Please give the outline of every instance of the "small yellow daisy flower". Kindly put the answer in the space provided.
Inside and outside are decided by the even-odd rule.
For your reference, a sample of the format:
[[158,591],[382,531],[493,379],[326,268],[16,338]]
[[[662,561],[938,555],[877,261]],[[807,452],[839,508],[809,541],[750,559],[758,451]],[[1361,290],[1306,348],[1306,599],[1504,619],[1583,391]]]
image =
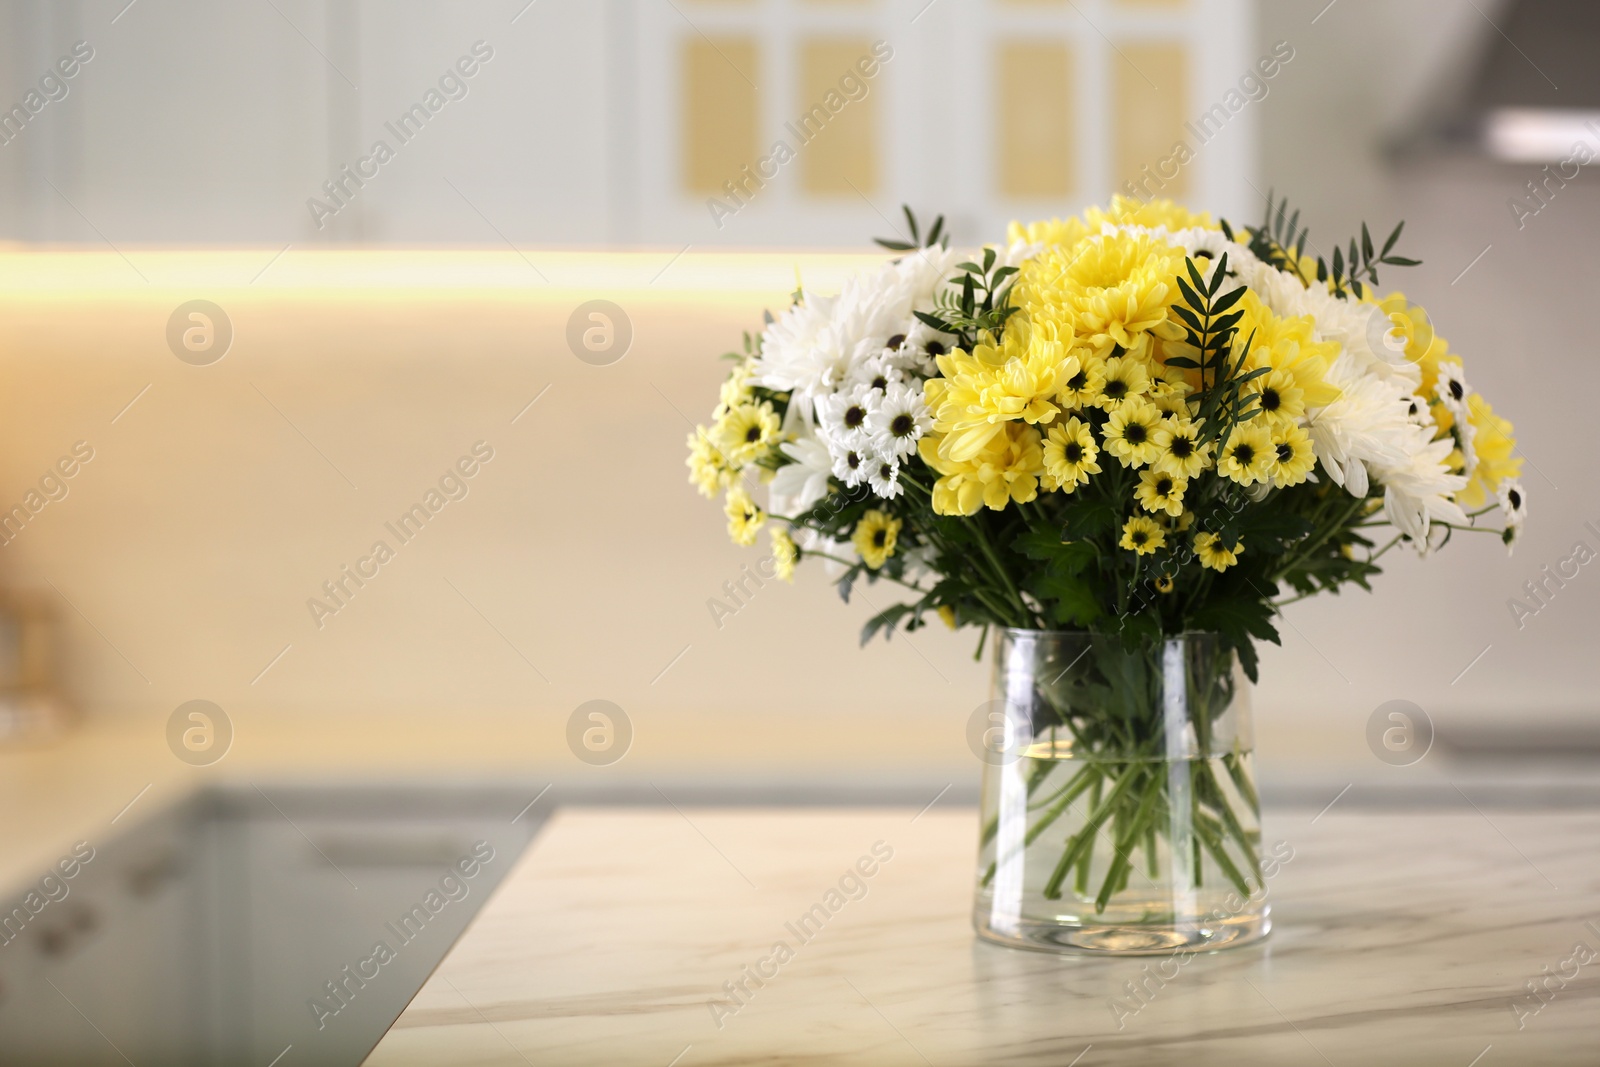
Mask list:
[[704,426],[696,426],[689,436],[689,458],[685,461],[689,466],[689,480],[706,500],[715,500],[717,495],[733,483],[734,472],[728,468],[728,458],[712,443],[710,434]]
[[1140,555],[1152,554],[1165,546],[1165,531],[1149,517],[1137,516],[1128,520],[1123,527],[1123,534],[1119,543],[1122,548],[1133,551]]
[[716,413],[719,416],[730,409],[750,402],[753,398],[750,388],[753,366],[748,361],[739,365],[724,382],[720,389],[719,406]]
[[1143,397],[1149,391],[1150,381],[1142,361],[1133,357],[1124,356],[1106,358],[1103,369],[1104,382],[1098,395],[1092,402],[1109,412],[1117,412],[1126,404]]
[[1305,414],[1304,391],[1290,372],[1282,369],[1273,369],[1267,374],[1257,378],[1247,384],[1245,388],[1251,391],[1260,412],[1270,418],[1296,420]]
[[1078,418],[1074,417],[1051,428],[1043,447],[1044,474],[1042,479],[1047,489],[1059,488],[1062,492],[1071,493],[1081,484],[1088,483],[1090,475],[1101,473],[1102,469],[1097,462],[1099,450],[1089,426]]
[[1153,464],[1154,469],[1185,478],[1194,478],[1208,468],[1214,448],[1214,442],[1200,443],[1201,423],[1188,419],[1168,416],[1154,432],[1151,439],[1159,452]]
[[1218,457],[1217,468],[1220,474],[1244,486],[1268,480],[1276,457],[1270,433],[1256,419],[1236,426]]
[[712,429],[712,436],[719,448],[730,457],[732,467],[741,467],[755,459],[781,440],[781,420],[769,403],[745,403],[730,408]]
[[1304,483],[1315,465],[1316,460],[1311,440],[1306,431],[1293,423],[1283,422],[1273,427],[1271,438],[1274,454],[1271,478],[1274,485],[1279,488]]
[[1174,517],[1182,515],[1184,511],[1183,497],[1188,485],[1187,479],[1160,471],[1148,470],[1141,473],[1139,485],[1135,489],[1135,497],[1146,510],[1152,512],[1163,512]]
[[759,531],[768,517],[754,502],[747,491],[741,486],[736,485],[728,491],[725,504],[725,512],[728,518],[728,531],[731,539],[737,544],[747,546],[754,545]]
[[902,521],[882,511],[874,509],[867,512],[858,523],[852,535],[852,542],[869,569],[878,570],[894,554],[898,533],[902,526]]
[[1155,587],[1157,591],[1163,594],[1170,594],[1174,588],[1174,582],[1171,574],[1162,574],[1155,580]]
[[771,532],[775,576],[784,581],[792,583],[799,556],[798,548],[787,530],[775,525]]
[[948,604],[939,606],[937,610],[938,615],[945,623],[949,629],[954,630],[957,628],[957,618],[955,610],[953,606]]
[[1080,353],[1081,361],[1078,369],[1067,377],[1056,398],[1056,402],[1065,410],[1079,409],[1096,404],[1102,392],[1105,382],[1103,362],[1085,353]]
[[1125,467],[1138,467],[1146,465],[1157,458],[1159,450],[1154,440],[1154,434],[1161,427],[1162,415],[1155,406],[1140,396],[1128,401],[1112,413],[1103,431],[1106,451],[1120,460]]
[[1221,546],[1219,535],[1211,532],[1201,532],[1194,537],[1195,552],[1203,566],[1210,568],[1220,573],[1237,562],[1237,557],[1245,551],[1242,542],[1235,542],[1231,549]]

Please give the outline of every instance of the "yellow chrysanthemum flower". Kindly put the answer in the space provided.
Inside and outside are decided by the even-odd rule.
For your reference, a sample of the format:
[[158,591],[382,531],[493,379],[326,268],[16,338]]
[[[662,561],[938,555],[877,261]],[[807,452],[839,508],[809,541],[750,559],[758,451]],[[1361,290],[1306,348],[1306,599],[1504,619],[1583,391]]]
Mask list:
[[882,511],[874,509],[866,512],[857,524],[852,536],[852,543],[868,567],[874,570],[880,569],[894,553],[898,534],[902,526],[902,521]]
[[1080,218],[1072,217],[1064,220],[1058,218],[1038,221],[1026,224],[1016,221],[1010,223],[1007,230],[1008,243],[1022,242],[1026,243],[1070,247],[1075,245],[1091,233],[1089,226]]
[[1270,433],[1261,420],[1252,419],[1235,427],[1218,455],[1217,469],[1220,474],[1244,486],[1268,480],[1276,456]]
[[1103,382],[1093,403],[1109,412],[1115,412],[1125,404],[1145,397],[1150,389],[1151,381],[1143,361],[1136,358],[1123,356],[1106,358],[1102,363]]
[[1096,231],[1105,221],[1115,225],[1135,225],[1153,229],[1163,227],[1170,231],[1195,228],[1221,230],[1208,213],[1195,213],[1169,199],[1153,199],[1146,201],[1116,193],[1106,210],[1091,206],[1084,214],[1089,226]]
[[1194,478],[1208,468],[1214,448],[1214,442],[1200,443],[1200,423],[1190,419],[1168,416],[1152,434],[1151,438],[1157,449],[1157,455],[1153,462],[1154,469],[1185,478]]
[[712,439],[729,459],[729,465],[736,469],[748,464],[776,445],[781,439],[781,420],[770,404],[764,402],[760,404],[744,403],[728,409],[711,430]]
[[948,604],[938,606],[937,612],[939,616],[952,631],[957,630],[957,616],[954,607]]
[[1155,580],[1155,587],[1158,592],[1164,594],[1170,594],[1174,588],[1174,582],[1171,574],[1162,574]]
[[798,548],[787,530],[775,525],[771,531],[774,568],[776,577],[786,582],[792,583],[799,556]]
[[1046,489],[1071,493],[1081,484],[1087,483],[1091,474],[1100,474],[1102,470],[1097,461],[1099,450],[1089,425],[1078,418],[1073,417],[1050,428],[1042,450],[1044,471],[1041,480]]
[[979,453],[965,461],[950,460],[940,455],[940,438],[936,435],[925,437],[919,442],[919,451],[924,461],[941,475],[934,487],[932,497],[934,512],[946,515],[972,515],[984,506],[1000,511],[1012,500],[1023,504],[1036,498],[1043,465],[1039,431],[1023,423],[1007,422]]
[[1166,532],[1153,520],[1144,516],[1137,516],[1129,519],[1124,525],[1122,537],[1119,542],[1120,547],[1142,555],[1152,554],[1164,547],[1166,542]]
[[690,480],[701,494],[710,499],[732,484],[735,474],[728,464],[727,458],[712,442],[707,427],[699,426],[689,435],[687,443],[690,453],[686,461],[690,469]]
[[1147,400],[1138,398],[1125,404],[1111,415],[1103,430],[1105,450],[1118,459],[1126,467],[1141,467],[1157,459],[1159,450],[1154,438],[1156,431],[1161,428],[1163,419],[1161,412]]
[[1270,476],[1273,484],[1279,488],[1300,484],[1306,481],[1315,466],[1316,460],[1311,439],[1306,431],[1294,423],[1280,421],[1274,423],[1270,432],[1273,457]]
[[1479,509],[1496,498],[1496,493],[1502,481],[1520,477],[1523,460],[1514,455],[1516,447],[1512,423],[1494,413],[1491,404],[1477,392],[1467,396],[1470,423],[1473,428],[1472,445],[1476,463],[1467,486],[1456,494],[1456,502],[1469,511]]
[[1201,532],[1195,536],[1193,544],[1196,554],[1202,565],[1220,573],[1236,563],[1238,556],[1244,552],[1243,542],[1235,542],[1230,549],[1221,544],[1219,535],[1211,532]]
[[728,530],[730,538],[737,544],[745,546],[755,545],[759,531],[766,521],[767,514],[756,505],[746,490],[741,486],[736,485],[728,491],[725,503],[725,513],[728,519]]
[[943,377],[925,381],[924,397],[933,415],[935,433],[943,434],[942,455],[956,462],[968,461],[983,451],[1008,421],[1036,423],[1052,421],[1061,410],[1054,401],[1068,380],[1079,373],[1081,366],[1077,358],[1068,354],[1068,346],[1056,339],[1053,327],[1034,329],[1019,315],[1013,317],[999,345],[988,332],[969,354],[959,349],[936,359]]
[[1373,338],[1373,348],[1402,349],[1407,359],[1418,366],[1422,376],[1417,392],[1423,396],[1432,396],[1438,380],[1438,365],[1442,359],[1450,358],[1448,342],[1434,333],[1430,318],[1423,307],[1410,304],[1402,292],[1392,293],[1378,300],[1369,291],[1366,302],[1374,304],[1378,310],[1377,326],[1383,330],[1382,335]]
[[1163,472],[1151,470],[1141,473],[1139,483],[1134,492],[1135,498],[1145,510],[1152,512],[1163,512],[1174,517],[1182,515],[1184,511],[1183,497],[1189,484],[1186,479]]
[[1250,353],[1244,364],[1245,371],[1266,368],[1286,372],[1301,393],[1299,400],[1301,410],[1321,408],[1333,402],[1340,394],[1339,388],[1326,382],[1326,376],[1339,351],[1338,342],[1321,342],[1314,339],[1315,321],[1311,316],[1281,317],[1273,313],[1251,290],[1240,301],[1236,308],[1243,313],[1235,335],[1240,341],[1251,340]]
[[1184,264],[1184,251],[1144,233],[1124,233],[1088,236],[1075,248],[1052,246],[1022,264],[1011,297],[1036,326],[1054,324],[1060,336],[1072,336],[1075,344],[1104,359],[1118,348],[1138,356],[1148,356],[1153,336],[1177,338],[1183,333],[1169,318],[1170,303],[1179,295],[1174,277]]
[[1193,213],[1170,199],[1155,199],[1147,202],[1117,193],[1106,210],[1091,206],[1086,212],[1084,218],[1052,219],[1023,224],[1014,220],[1008,225],[1007,241],[1066,246],[1070,247],[1092,233],[1099,233],[1106,222],[1115,225],[1135,225],[1150,228],[1164,227],[1170,231],[1193,228],[1220,229],[1208,213]]

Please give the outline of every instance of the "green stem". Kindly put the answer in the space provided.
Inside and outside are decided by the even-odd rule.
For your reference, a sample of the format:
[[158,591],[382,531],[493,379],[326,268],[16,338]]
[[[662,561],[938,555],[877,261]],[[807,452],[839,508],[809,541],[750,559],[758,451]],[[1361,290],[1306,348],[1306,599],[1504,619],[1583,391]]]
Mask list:
[[1059,899],[1061,895],[1061,885],[1071,867],[1091,846],[1100,828],[1115,810],[1122,797],[1132,785],[1137,775],[1125,769],[1117,779],[1115,786],[1091,814],[1078,834],[1074,836],[1043,890],[1043,896],[1047,899]]
[[[1099,787],[1102,773],[1091,763],[1084,767],[1075,777],[1076,785],[1051,808],[1031,827],[1027,830],[1018,851],[1025,850],[1086,790],[1092,785]],[[997,870],[999,857],[990,864],[981,882],[986,886],[991,882]],[[996,829],[998,825],[998,814],[995,820]]]
[[[1095,901],[1096,913],[1102,913],[1111,896],[1125,886],[1128,872],[1132,865],[1130,855],[1143,831],[1162,792],[1164,781],[1160,772],[1150,772],[1139,805],[1114,839],[1115,856]],[[1129,775],[1146,774],[1141,770],[1131,770]]]

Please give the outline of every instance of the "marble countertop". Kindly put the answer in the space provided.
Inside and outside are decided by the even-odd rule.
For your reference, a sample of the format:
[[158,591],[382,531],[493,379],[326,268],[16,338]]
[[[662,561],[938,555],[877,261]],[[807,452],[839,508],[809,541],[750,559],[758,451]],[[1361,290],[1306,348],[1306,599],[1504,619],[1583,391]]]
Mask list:
[[[1266,838],[1292,847],[1293,857],[1269,884],[1276,930],[1260,945],[1190,958],[1090,959],[1014,951],[976,942],[968,924],[976,814],[945,803],[914,809],[561,808],[366,1063],[374,1067],[409,1064],[633,1064],[681,1067],[741,1064],[1030,1064],[1083,1067],[1105,1064],[1423,1064],[1462,1067],[1597,1063],[1600,1044],[1600,812],[1479,810],[1470,801],[1455,809],[1380,813],[1336,802],[1325,810],[1276,807],[1267,813]],[[848,867],[875,848],[893,855],[805,941],[789,925],[836,887]]]

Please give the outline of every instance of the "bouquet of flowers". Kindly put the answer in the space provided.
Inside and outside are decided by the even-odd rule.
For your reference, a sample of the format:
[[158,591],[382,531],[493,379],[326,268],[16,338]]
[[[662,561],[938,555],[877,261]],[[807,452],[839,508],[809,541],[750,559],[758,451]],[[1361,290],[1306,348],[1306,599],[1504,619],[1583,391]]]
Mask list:
[[[1078,218],[1012,225],[1004,242],[965,256],[949,250],[941,219],[924,234],[908,208],[909,241],[880,241],[901,254],[831,296],[798,289],[792,305],[738,352],[710,422],[689,436],[691,481],[707,496],[724,495],[732,540],[750,546],[769,528],[777,573],[787,580],[805,557],[824,560],[843,598],[859,580],[891,582],[907,595],[866,622],[862,641],[939,616],[952,627],[999,631],[1080,631],[1116,640],[1147,673],[1160,674],[1159,653],[1140,653],[1175,635],[1213,633],[1225,658],[1256,678],[1255,640],[1278,641],[1273,617],[1282,604],[1354,582],[1366,588],[1385,554],[1402,543],[1426,556],[1460,533],[1490,531],[1512,545],[1527,514],[1511,425],[1467,384],[1461,360],[1434,331],[1426,312],[1398,293],[1378,294],[1378,269],[1416,263],[1394,253],[1401,225],[1380,246],[1366,230],[1328,257],[1308,255],[1308,234],[1283,203],[1272,202],[1261,224],[1239,228],[1170,203],[1119,198]],[[1148,831],[1170,799],[1156,783],[1148,803],[1126,761],[1082,775],[1055,795],[1092,795],[1115,842],[1154,845]],[[1031,733],[1066,732],[1080,751],[1100,745],[1109,722],[1155,711],[1118,711],[1074,681],[1038,691]],[[1226,862],[1227,818],[1219,814],[1220,871],[1245,889],[1256,861]],[[1237,765],[1221,769],[1209,802],[1254,792]],[[1086,839],[1066,842],[1068,868],[1087,856]],[[1108,879],[1099,905],[1126,880],[1126,871]],[[1049,775],[1029,771],[1029,794]],[[1156,725],[1135,734],[1159,744]]]

